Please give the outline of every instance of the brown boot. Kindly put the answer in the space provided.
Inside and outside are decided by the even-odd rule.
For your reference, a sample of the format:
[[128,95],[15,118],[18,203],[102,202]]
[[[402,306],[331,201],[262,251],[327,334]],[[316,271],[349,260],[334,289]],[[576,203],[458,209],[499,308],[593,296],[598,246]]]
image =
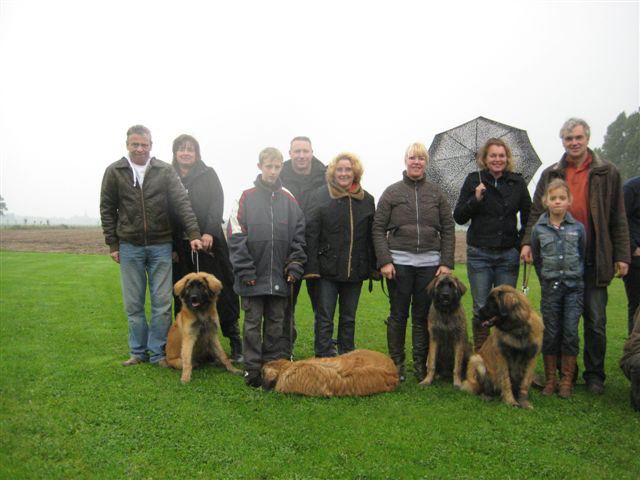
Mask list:
[[546,382],[541,394],[545,396],[550,396],[554,394],[556,389],[557,383],[557,376],[556,372],[557,366],[557,355],[544,355],[543,357],[545,376]]
[[564,399],[570,398],[572,394],[573,381],[574,373],[577,367],[576,361],[577,357],[576,356],[562,355],[561,360],[562,375],[559,384],[558,396]]
[[473,341],[474,351],[476,353],[478,352],[488,337],[491,330],[487,327],[484,327],[480,325],[476,325],[476,320],[472,324]]

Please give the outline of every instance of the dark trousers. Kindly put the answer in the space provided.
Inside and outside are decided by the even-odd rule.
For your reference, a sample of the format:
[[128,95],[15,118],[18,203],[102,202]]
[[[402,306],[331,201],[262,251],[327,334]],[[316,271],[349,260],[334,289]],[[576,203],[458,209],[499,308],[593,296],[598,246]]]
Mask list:
[[334,317],[337,303],[339,302],[339,314],[337,344],[339,355],[355,350],[354,342],[356,313],[362,286],[362,282],[340,282],[320,279],[318,283],[317,297],[318,301],[314,327],[314,351],[316,357],[324,357],[335,356],[335,349],[333,339]]
[[584,289],[582,285],[570,287],[561,282],[543,281],[542,285],[541,312],[543,317],[544,327],[542,354],[547,355],[560,355],[577,356],[579,352],[579,320],[583,310]]
[[606,377],[604,370],[605,357],[606,351],[606,309],[608,298],[607,287],[599,287],[595,285],[595,271],[587,265],[585,272],[584,307],[583,316],[584,322],[583,326],[584,330],[584,361],[585,369],[583,376],[586,382],[596,381],[604,382]]
[[410,309],[412,321],[412,342],[414,370],[420,377],[425,372],[429,338],[427,327],[427,316],[431,301],[426,292],[426,286],[433,280],[438,267],[416,267],[401,265],[394,265],[396,270],[396,278],[388,282],[391,306],[394,310],[388,319],[387,332],[387,338],[389,354],[401,373],[404,372],[406,327]]
[[[176,252],[178,256],[178,262],[173,264],[173,284],[179,281],[184,275],[198,271],[210,273],[217,277],[223,283],[223,289],[218,298],[217,309],[219,315],[222,334],[228,339],[240,338],[239,316],[240,312],[239,299],[233,289],[233,274],[225,244],[212,252],[199,252],[197,257],[191,255],[191,249],[188,241],[182,241],[176,247]],[[174,295],[174,314],[178,314],[181,308],[180,298]]]
[[[282,335],[279,341],[280,358],[292,358],[293,350],[297,337],[297,331],[295,325],[295,309],[298,297],[302,284],[302,280],[293,283],[293,294],[292,298],[287,300],[285,311]],[[307,290],[311,303],[314,315],[317,313],[317,291],[318,279],[307,279],[305,281]],[[291,295],[291,288],[288,294]]]
[[628,334],[630,335],[634,325],[633,318],[640,302],[640,258],[636,257],[632,257],[632,262],[629,268],[628,274],[623,278],[628,302]]
[[278,358],[278,342],[281,337],[285,305],[287,301],[286,297],[266,295],[262,296],[242,297],[242,308],[245,312],[244,325],[244,340],[243,344],[245,369],[250,372],[260,370],[263,364]]

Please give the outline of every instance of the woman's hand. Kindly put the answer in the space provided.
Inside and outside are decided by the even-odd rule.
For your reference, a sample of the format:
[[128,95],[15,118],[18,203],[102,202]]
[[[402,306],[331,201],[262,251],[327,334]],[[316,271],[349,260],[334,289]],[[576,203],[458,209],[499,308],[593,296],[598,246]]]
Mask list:
[[441,265],[436,272],[436,277],[442,275],[447,275],[451,274],[452,270],[446,266],[442,265]]
[[523,261],[529,264],[531,264],[533,260],[531,247],[529,245],[525,245],[521,247],[520,259]]
[[213,237],[209,234],[203,234],[201,239],[204,251],[205,250],[210,250],[213,245]]
[[477,201],[481,201],[484,197],[486,191],[486,187],[483,183],[479,183],[475,190],[475,197]]
[[396,274],[395,268],[392,262],[387,264],[380,268],[380,271],[381,275],[389,280],[395,278]]

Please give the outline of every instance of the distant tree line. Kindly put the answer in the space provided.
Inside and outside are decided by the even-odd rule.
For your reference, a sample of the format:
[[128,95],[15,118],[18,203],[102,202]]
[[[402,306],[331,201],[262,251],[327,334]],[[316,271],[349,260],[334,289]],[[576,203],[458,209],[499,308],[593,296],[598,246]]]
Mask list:
[[604,141],[602,147],[595,149],[596,153],[603,158],[617,165],[623,179],[625,180],[640,174],[640,109],[627,116],[625,112],[620,113],[614,122],[608,126]]

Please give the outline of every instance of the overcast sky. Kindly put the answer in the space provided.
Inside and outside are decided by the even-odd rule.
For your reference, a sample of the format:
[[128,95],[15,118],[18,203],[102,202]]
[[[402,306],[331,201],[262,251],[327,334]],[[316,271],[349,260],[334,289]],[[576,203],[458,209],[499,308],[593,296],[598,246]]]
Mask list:
[[125,154],[125,129],[139,122],[151,128],[154,143],[152,155],[170,162],[172,140],[181,133],[190,133],[200,141],[204,161],[215,168],[224,186],[227,213],[236,197],[255,179],[258,152],[267,145],[279,148],[286,157],[291,137],[307,134],[313,141],[314,153],[325,163],[342,150],[359,154],[365,167],[363,186],[377,198],[387,185],[400,179],[405,146],[416,140],[429,146],[434,135],[481,115],[526,130],[545,166],[563,154],[557,130],[570,115],[584,117],[592,126],[591,146],[601,146],[606,128],[622,110],[630,113],[639,107],[639,10],[637,1],[487,2],[366,1],[276,2],[134,1],[0,0],[0,192],[12,214],[41,216],[99,215],[99,189],[105,167]]

